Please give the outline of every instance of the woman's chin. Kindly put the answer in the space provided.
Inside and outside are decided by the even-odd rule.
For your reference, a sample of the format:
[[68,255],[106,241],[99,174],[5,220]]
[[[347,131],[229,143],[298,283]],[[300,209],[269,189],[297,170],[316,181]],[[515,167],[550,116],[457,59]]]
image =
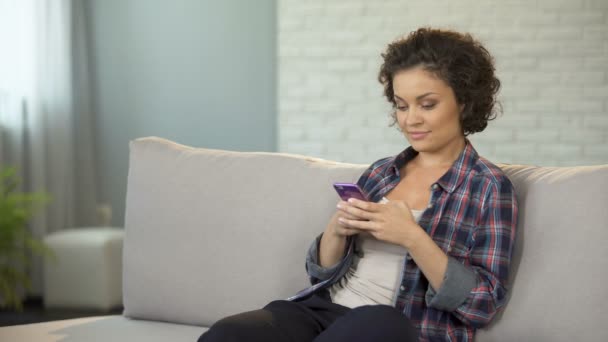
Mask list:
[[420,140],[408,139],[408,141],[413,149],[417,151],[418,152],[425,152],[429,147],[427,142]]

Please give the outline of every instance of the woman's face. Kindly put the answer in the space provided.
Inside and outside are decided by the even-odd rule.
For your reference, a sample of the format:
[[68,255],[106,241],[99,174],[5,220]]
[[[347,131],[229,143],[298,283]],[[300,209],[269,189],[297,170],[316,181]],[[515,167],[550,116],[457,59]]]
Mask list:
[[464,135],[461,130],[460,113],[464,106],[458,104],[452,88],[445,82],[421,67],[415,67],[397,72],[393,78],[393,88],[396,106],[396,114],[398,123],[412,147],[419,152],[439,152],[450,149],[450,146],[458,145],[464,141]]

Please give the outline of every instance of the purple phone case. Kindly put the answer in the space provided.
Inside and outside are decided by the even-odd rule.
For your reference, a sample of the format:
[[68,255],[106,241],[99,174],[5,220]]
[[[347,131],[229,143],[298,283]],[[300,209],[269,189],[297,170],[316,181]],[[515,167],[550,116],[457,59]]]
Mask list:
[[334,183],[333,185],[336,190],[341,198],[345,201],[352,197],[365,201],[369,201],[365,193],[360,188],[357,184],[349,183]]

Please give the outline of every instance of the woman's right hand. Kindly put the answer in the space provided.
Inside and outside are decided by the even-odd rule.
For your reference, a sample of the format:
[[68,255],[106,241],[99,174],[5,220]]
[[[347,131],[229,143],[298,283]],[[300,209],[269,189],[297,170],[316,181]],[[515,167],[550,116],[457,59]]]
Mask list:
[[[338,208],[332,217],[327,227],[327,232],[335,235],[336,236],[345,238],[345,237],[358,234],[361,231],[354,229],[350,229],[343,226],[339,223],[338,219],[341,217],[348,219],[354,220],[358,220],[359,218],[355,216],[348,213],[342,209]],[[344,201],[339,201],[338,204],[341,204],[343,208],[348,203]]]
[[[338,208],[328,223],[320,242],[319,253],[319,265],[323,267],[330,267],[338,262],[343,258],[346,245],[346,241],[348,236],[354,235],[359,233],[359,231],[355,229],[350,229],[343,226],[339,223],[338,218],[342,217],[350,219],[358,219],[358,218]],[[338,203],[344,204],[348,202],[340,201]]]

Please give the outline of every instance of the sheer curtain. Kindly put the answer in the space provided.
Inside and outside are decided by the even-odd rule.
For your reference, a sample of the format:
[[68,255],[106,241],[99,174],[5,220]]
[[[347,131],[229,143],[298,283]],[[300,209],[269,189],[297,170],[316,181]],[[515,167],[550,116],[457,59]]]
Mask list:
[[[95,166],[93,116],[89,93],[88,60],[86,34],[86,22],[83,0],[0,0],[0,165],[16,165],[23,181],[23,189],[27,191],[45,191],[51,194],[52,202],[31,222],[31,229],[36,236],[41,237],[51,232],[67,228],[95,224],[95,211],[97,199],[97,176]],[[31,271],[34,295],[40,293],[42,286],[40,261],[38,260]]]

